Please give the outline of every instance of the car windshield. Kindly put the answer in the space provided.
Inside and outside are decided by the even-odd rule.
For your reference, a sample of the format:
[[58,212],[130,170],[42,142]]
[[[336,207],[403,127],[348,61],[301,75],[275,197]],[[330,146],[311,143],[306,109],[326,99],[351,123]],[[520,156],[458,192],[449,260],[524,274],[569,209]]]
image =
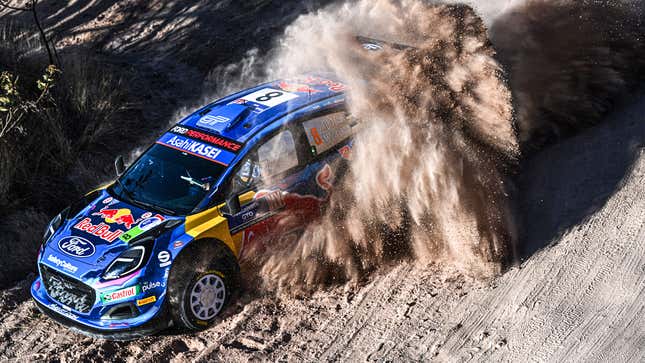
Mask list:
[[166,214],[184,215],[189,214],[206,195],[211,192],[214,184],[225,170],[226,166],[180,151],[157,144],[149,149],[127,172],[118,179],[110,190],[120,198],[148,209],[155,209]]

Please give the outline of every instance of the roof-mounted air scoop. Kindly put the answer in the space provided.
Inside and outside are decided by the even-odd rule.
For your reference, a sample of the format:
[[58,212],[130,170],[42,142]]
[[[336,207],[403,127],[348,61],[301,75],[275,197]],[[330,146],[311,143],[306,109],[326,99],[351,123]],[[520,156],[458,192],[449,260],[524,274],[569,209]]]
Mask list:
[[227,105],[221,106],[209,111],[205,114],[197,121],[196,126],[211,131],[221,132],[232,128],[247,117],[252,110],[243,104],[229,104]]
[[358,35],[354,37],[362,46],[365,50],[372,51],[379,51],[383,50],[383,47],[386,46],[399,51],[414,47],[408,45],[400,44],[383,40]]

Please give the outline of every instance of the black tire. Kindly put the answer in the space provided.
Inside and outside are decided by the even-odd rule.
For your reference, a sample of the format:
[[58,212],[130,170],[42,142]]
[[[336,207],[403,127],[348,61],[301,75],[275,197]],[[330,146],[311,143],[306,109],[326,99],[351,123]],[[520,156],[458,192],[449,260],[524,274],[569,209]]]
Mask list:
[[[199,240],[191,243],[179,256],[173,264],[169,279],[168,288],[170,311],[174,323],[181,329],[192,331],[204,330],[213,325],[228,305],[239,284],[239,266],[233,252],[223,243],[216,240]],[[204,298],[196,299],[192,293],[206,295],[206,304],[201,303]],[[211,301],[216,307],[208,308]],[[223,285],[223,295],[221,290],[219,285]],[[216,315],[210,316],[214,311]],[[205,286],[204,290],[200,286]]]

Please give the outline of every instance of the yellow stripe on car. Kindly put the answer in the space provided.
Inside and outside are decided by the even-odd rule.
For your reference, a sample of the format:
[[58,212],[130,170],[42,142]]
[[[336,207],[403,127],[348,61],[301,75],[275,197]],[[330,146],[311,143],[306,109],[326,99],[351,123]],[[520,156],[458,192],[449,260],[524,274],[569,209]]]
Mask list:
[[[185,229],[186,233],[195,239],[212,238],[222,241],[232,250],[236,257],[239,257],[242,241],[243,232],[240,232],[231,237],[228,221],[221,213],[220,209],[226,206],[222,204],[205,211],[192,215],[186,216]],[[244,205],[250,203],[253,199],[255,195],[255,191],[249,191],[239,196],[240,205]]]
[[229,231],[228,220],[222,216],[219,209],[225,205],[221,205],[193,215],[186,216],[185,229],[186,233],[195,239],[212,238],[217,239],[225,243],[233,252],[237,257],[239,254],[239,241],[236,243],[231,236]]
[[109,186],[110,186],[116,182],[114,181],[110,182],[108,182],[101,185],[97,187],[93,190],[92,190],[84,195],[86,196],[89,195],[94,192],[99,191],[105,189]]

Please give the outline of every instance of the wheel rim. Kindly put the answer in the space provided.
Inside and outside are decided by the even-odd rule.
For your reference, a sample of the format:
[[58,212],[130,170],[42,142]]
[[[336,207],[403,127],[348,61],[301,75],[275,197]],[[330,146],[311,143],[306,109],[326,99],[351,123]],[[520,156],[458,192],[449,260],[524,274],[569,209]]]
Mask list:
[[192,312],[197,318],[204,320],[209,320],[218,315],[224,304],[226,293],[224,282],[220,277],[214,274],[208,274],[201,277],[193,286],[190,297],[190,304]]

